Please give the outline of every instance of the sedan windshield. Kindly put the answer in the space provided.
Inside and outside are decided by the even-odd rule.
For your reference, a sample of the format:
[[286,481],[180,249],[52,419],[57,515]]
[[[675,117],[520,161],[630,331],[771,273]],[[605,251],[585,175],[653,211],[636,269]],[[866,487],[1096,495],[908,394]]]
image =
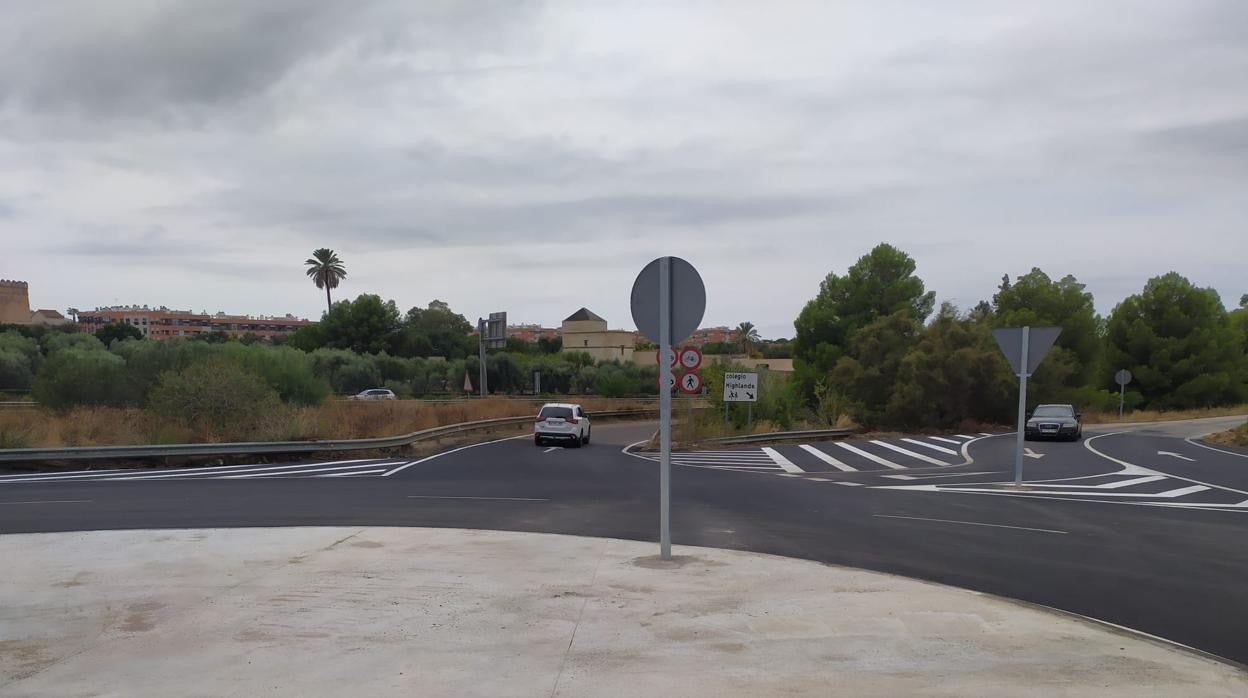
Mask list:
[[1072,411],[1069,407],[1057,406],[1043,406],[1038,408],[1033,412],[1033,417],[1063,417],[1070,418],[1074,416]]

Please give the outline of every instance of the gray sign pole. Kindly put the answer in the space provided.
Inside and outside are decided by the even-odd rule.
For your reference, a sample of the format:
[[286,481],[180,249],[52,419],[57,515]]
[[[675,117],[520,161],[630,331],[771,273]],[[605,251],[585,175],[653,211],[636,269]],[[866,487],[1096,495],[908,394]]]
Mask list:
[[1015,472],[1014,485],[1021,485],[1022,477],[1026,416],[1026,398],[1029,358],[1030,326],[1023,326],[1022,333],[1019,381],[1019,395],[1015,463]]
[[1120,397],[1119,416],[1119,420],[1122,421],[1124,414],[1125,392],[1125,383],[1120,385]]
[[672,408],[671,395],[672,368],[670,358],[672,354],[671,291],[671,257],[665,256],[660,258],[659,267],[660,402],[660,443],[661,447],[660,462],[660,553],[663,560],[671,560],[670,511],[671,429]]
[[485,398],[488,394],[486,358],[486,341],[485,336],[487,325],[484,319],[479,318],[478,324],[479,346],[479,397]]

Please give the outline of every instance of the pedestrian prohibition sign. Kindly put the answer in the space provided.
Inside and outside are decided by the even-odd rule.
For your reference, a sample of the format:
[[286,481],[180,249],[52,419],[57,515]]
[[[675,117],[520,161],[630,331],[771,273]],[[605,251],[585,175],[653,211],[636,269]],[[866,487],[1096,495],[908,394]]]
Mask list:
[[684,392],[690,394],[696,394],[701,390],[702,382],[700,376],[695,373],[687,373],[680,377],[680,389]]

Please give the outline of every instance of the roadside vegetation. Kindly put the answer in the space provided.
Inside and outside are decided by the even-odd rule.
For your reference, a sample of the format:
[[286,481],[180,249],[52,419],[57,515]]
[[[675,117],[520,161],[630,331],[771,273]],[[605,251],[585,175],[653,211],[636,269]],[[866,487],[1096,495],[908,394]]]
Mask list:
[[[1029,403],[1073,403],[1092,422],[1113,420],[1120,399],[1112,375],[1124,367],[1135,375],[1124,396],[1129,421],[1233,413],[1248,400],[1248,294],[1228,313],[1217,293],[1172,272],[1152,279],[1103,318],[1095,312],[1092,295],[1071,275],[1055,279],[1039,269],[1003,279],[991,297],[966,310],[940,303],[918,275],[915,261],[899,249],[881,243],[842,273],[830,273],[795,321],[796,336],[765,341],[750,322],[741,323],[726,341],[705,347],[706,352],[795,359],[792,375],[762,371],[758,403],[725,407],[721,394],[723,372],[751,370],[742,365],[707,363],[700,370],[712,410],[697,415],[689,428],[701,434],[852,425],[868,431],[974,430],[1014,422],[1017,382],[991,336],[994,327],[1057,324],[1063,331],[1029,384]],[[274,343],[216,332],[172,343],[145,341],[137,328],[116,324],[85,335],[75,327],[0,326],[0,391],[29,395],[41,405],[37,413],[0,414],[0,448],[14,444],[69,445],[235,439],[345,438],[350,434],[380,435],[410,431],[413,423],[437,424],[445,410],[393,419],[397,407],[362,411],[368,428],[342,413],[330,398],[384,386],[400,397],[462,397],[478,392],[477,340],[467,319],[439,300],[401,312],[396,302],[367,293],[334,302],[330,292],[347,276],[344,263],[331,249],[320,249],[305,263],[308,277],[326,294],[327,310],[319,320]],[[529,394],[537,372],[545,395],[622,398],[657,394],[656,367],[594,360],[586,353],[563,352],[560,340],[544,338],[534,343],[512,338],[486,358],[490,393]],[[475,419],[496,408],[480,407]]]
[[1248,449],[1248,421],[1244,424],[1230,430],[1213,434],[1208,436],[1204,440],[1212,443]]

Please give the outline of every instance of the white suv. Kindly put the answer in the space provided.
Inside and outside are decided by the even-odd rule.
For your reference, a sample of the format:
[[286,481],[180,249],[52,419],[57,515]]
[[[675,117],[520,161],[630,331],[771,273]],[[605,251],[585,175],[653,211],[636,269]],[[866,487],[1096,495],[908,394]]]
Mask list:
[[591,427],[589,418],[578,404],[551,403],[543,406],[535,420],[534,431],[534,440],[536,445],[541,446],[549,442],[564,442],[575,448],[590,444]]
[[368,389],[357,394],[351,399],[368,401],[375,400],[395,400],[396,396],[390,389]]

